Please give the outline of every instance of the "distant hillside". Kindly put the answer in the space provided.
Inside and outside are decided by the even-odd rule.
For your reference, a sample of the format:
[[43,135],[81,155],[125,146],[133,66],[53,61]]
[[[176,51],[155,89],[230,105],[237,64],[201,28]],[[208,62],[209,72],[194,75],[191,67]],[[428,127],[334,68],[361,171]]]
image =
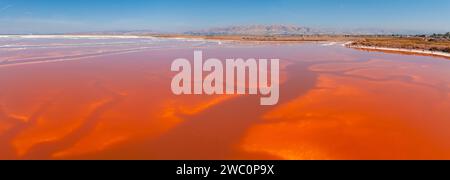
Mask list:
[[336,29],[325,29],[305,27],[300,26],[288,25],[249,25],[247,26],[234,26],[218,28],[215,28],[203,30],[186,32],[186,34],[193,35],[259,35],[257,36],[266,35],[328,35],[387,35],[394,34],[394,31],[389,31],[381,29],[367,28],[352,29],[348,30]]
[[251,25],[247,26],[234,26],[219,28],[215,28],[204,30],[187,32],[187,34],[198,35],[295,35],[312,34],[319,33],[319,32],[311,28],[286,25]]

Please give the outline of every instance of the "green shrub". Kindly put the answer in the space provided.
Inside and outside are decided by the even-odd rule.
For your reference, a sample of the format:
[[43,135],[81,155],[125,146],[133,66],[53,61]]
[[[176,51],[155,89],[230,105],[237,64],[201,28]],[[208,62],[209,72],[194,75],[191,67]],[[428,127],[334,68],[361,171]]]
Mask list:
[[450,53],[450,47],[446,47],[448,48],[443,49],[443,53],[444,52]]

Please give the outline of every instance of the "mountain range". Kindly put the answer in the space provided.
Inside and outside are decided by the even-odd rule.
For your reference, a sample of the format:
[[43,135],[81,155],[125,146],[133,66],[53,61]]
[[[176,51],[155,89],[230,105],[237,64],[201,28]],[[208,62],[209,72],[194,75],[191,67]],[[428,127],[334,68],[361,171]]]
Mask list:
[[400,33],[405,33],[408,34],[416,32],[402,32],[386,30],[382,29],[370,28],[344,29],[318,28],[305,27],[301,26],[289,25],[247,25],[243,26],[234,26],[214,28],[203,30],[186,32],[185,34],[196,35],[326,35],[365,35],[386,35]]
[[[288,25],[244,25],[240,26],[234,26],[222,27],[198,30],[179,33],[179,34],[192,35],[249,35],[262,36],[291,35],[387,35],[398,34],[409,35],[424,34],[423,32],[411,31],[387,30],[383,29],[371,28],[338,29],[336,28],[314,28],[302,26]],[[80,34],[103,35],[146,35],[169,34],[173,34],[171,33],[148,30],[130,30],[126,31],[102,31],[96,32],[74,33],[69,34]]]

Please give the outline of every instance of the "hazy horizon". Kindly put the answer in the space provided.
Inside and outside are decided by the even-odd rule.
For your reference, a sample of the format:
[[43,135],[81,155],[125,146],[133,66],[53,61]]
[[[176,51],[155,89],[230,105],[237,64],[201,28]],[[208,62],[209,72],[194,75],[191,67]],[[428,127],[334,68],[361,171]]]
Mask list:
[[150,30],[158,32],[175,33],[220,27],[247,25],[269,25],[273,24],[292,25],[305,27],[335,29],[374,29],[387,30],[395,32],[438,33],[450,31],[450,24],[447,19],[450,15],[450,1],[442,0],[399,0],[395,1],[381,0],[367,0],[363,1],[351,0],[329,0],[325,1],[299,0],[252,0],[244,1],[228,0],[208,1],[204,0],[168,1],[157,0],[153,1],[136,0],[131,3],[117,0],[103,0],[89,1],[85,0],[69,1],[43,0],[28,1],[22,0],[0,0],[0,24],[8,24],[0,29],[0,34],[40,34],[135,30]]

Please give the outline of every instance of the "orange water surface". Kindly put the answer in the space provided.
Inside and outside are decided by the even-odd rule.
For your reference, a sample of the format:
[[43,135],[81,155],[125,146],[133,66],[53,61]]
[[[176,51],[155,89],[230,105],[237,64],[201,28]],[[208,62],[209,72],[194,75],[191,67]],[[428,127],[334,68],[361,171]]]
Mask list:
[[[391,54],[361,51],[345,48],[341,44],[329,45],[322,43],[288,44],[247,44],[195,40],[143,39],[41,39],[2,38],[0,42],[0,159],[212,159],[450,159],[450,61],[442,58]],[[280,102],[275,106],[260,106],[260,97],[249,95],[188,95],[176,96],[171,93],[170,84],[175,73],[170,71],[171,62],[178,57],[192,59],[194,50],[203,50],[204,56],[222,59],[231,58],[280,58],[282,63],[280,93]]]

